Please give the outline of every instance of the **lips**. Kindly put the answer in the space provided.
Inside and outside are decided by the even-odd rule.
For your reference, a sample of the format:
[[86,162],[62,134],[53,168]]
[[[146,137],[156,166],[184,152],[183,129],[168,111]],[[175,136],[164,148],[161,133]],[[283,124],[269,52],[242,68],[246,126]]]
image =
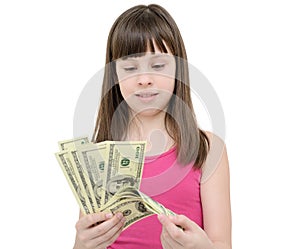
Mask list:
[[146,93],[142,93],[134,94],[138,97],[143,98],[147,98],[152,97],[158,95],[158,93],[154,93],[144,92]]
[[140,99],[140,101],[148,103],[149,102],[154,100],[159,93],[158,92],[146,91],[142,91],[144,92],[139,92],[134,95],[139,99]]

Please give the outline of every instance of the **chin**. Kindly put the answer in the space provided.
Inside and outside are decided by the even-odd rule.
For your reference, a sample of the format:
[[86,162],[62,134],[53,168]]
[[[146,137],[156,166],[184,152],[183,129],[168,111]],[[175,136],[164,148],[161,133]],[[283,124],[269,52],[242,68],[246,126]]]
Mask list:
[[135,110],[133,111],[134,115],[134,116],[141,117],[153,117],[159,114],[164,113],[165,113],[165,111],[162,107],[162,109],[154,108],[146,108],[148,109],[139,110]]

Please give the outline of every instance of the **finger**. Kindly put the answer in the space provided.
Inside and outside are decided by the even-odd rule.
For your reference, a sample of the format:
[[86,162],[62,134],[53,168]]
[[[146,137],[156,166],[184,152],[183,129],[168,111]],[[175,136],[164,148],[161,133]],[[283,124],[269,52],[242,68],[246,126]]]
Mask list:
[[99,212],[100,213],[95,213],[86,215],[80,218],[78,222],[76,224],[76,228],[77,230],[82,229],[86,229],[97,223],[102,222],[106,220],[111,218],[112,216],[113,215],[109,213]]
[[173,216],[169,216],[170,221],[174,224],[178,226],[179,226],[185,230],[193,230],[193,229],[198,227],[198,225],[188,218],[186,216],[182,215],[177,215]]
[[163,227],[160,238],[161,239],[161,243],[164,249],[171,249],[171,247],[168,242],[168,240],[165,229],[163,228],[165,227]]
[[[122,229],[124,221],[122,221],[118,222],[120,215],[116,216],[116,214],[114,217],[101,223],[97,225],[77,232],[77,235],[80,242],[85,245],[86,248],[96,248],[96,246],[101,244],[103,246],[101,247],[106,247],[108,244],[109,239],[121,228]],[[109,229],[110,226],[105,226],[106,223],[111,223],[112,219],[113,221],[114,219],[116,226],[111,229],[111,231],[105,229]]]
[[181,245],[183,245],[185,244],[187,239],[185,234],[183,230],[181,228],[177,227],[175,223],[172,222],[170,218],[171,216],[168,217],[160,214],[158,217],[159,220],[163,226],[163,229],[165,229],[165,236],[170,236],[171,239],[175,241]]
[[165,240],[162,236],[161,241],[161,243],[164,249],[172,249],[171,245],[169,244],[167,240]]
[[97,248],[101,246],[102,245],[107,246],[112,244],[119,236],[123,229],[124,224],[125,222],[125,218],[123,218],[119,223],[110,230],[109,230],[107,234],[107,238],[102,238],[100,237],[96,239]]
[[163,245],[164,244],[166,248],[175,249],[184,248],[183,245],[182,245],[172,238],[173,237],[169,234],[167,229],[165,228],[163,228],[161,236],[161,241],[163,241]]
[[91,228],[91,237],[94,238],[101,237],[105,240],[109,239],[111,237],[123,226],[125,219],[123,221],[123,217],[122,213],[118,213],[115,215],[110,219],[105,221],[100,224],[96,225],[95,227]]

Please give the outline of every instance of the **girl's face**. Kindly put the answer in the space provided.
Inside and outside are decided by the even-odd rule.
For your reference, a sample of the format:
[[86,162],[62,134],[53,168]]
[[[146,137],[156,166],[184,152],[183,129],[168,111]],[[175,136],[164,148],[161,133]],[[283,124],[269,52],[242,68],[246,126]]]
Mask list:
[[121,58],[116,61],[116,70],[119,81],[120,90],[124,99],[131,109],[134,115],[152,116],[166,110],[167,107],[174,90],[176,65],[174,56],[168,51],[168,53],[161,53],[156,46],[155,49],[155,53],[146,52],[143,56],[131,56],[124,59]]

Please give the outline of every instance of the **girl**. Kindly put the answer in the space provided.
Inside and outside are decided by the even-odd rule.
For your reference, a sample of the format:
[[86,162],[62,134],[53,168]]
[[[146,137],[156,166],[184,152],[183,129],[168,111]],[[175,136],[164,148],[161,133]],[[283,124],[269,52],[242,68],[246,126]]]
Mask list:
[[131,248],[129,249],[156,248],[174,249],[178,248],[223,249],[231,249],[231,219],[229,185],[229,170],[226,150],[221,140],[211,133],[205,132],[198,128],[191,101],[186,51],[178,27],[168,12],[160,6],[152,4],[148,6],[141,5],[131,8],[120,15],[113,25],[108,38],[105,71],[102,89],[102,96],[94,133],[93,141],[98,142],[106,140],[147,140],[147,153],[144,166],[141,190],[177,214],[176,216],[153,215],[138,221],[122,232],[122,228],[126,219],[122,214],[98,213],[87,215],[81,215],[76,225],[77,232],[74,249]]

